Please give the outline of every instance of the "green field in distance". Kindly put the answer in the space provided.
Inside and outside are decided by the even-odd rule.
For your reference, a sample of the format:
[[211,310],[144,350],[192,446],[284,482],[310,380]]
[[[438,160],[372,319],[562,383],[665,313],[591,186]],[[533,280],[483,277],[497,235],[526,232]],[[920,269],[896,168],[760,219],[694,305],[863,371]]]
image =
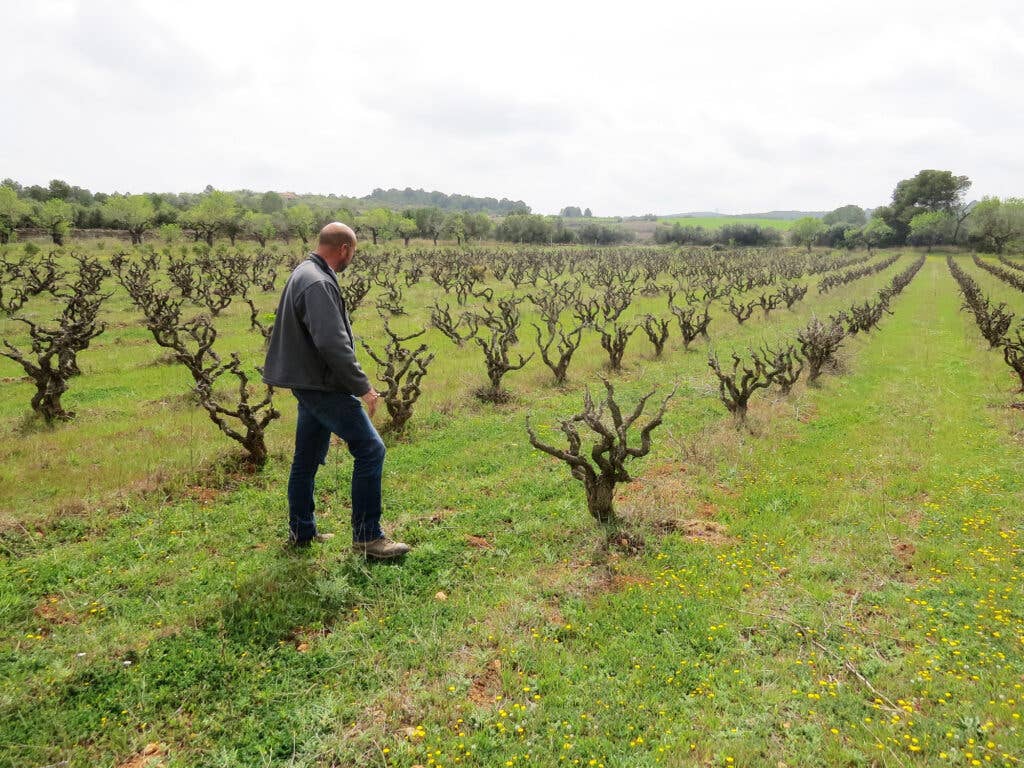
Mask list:
[[698,226],[707,229],[717,229],[727,225],[733,225],[737,224],[746,225],[755,224],[759,226],[786,231],[792,227],[793,220],[765,218],[745,218],[730,216],[722,216],[718,217],[682,217],[660,218],[657,223],[671,225],[677,222],[684,226]]

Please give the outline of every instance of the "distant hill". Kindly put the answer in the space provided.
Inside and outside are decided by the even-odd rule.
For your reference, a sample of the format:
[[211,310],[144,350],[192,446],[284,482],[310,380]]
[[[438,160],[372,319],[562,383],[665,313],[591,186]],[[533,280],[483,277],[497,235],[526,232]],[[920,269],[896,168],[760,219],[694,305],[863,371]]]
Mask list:
[[728,214],[724,214],[713,212],[693,212],[674,214],[658,217],[673,219],[698,218],[735,219],[771,219],[791,221],[808,216],[819,218],[823,217],[829,211],[791,211],[772,211],[760,213]]

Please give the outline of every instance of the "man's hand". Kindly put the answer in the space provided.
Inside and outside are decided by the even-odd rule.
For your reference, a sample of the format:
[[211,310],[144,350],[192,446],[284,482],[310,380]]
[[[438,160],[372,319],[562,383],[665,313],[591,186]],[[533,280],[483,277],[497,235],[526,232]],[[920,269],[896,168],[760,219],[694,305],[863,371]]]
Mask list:
[[372,387],[368,392],[361,396],[361,399],[365,405],[371,419],[374,417],[380,396]]

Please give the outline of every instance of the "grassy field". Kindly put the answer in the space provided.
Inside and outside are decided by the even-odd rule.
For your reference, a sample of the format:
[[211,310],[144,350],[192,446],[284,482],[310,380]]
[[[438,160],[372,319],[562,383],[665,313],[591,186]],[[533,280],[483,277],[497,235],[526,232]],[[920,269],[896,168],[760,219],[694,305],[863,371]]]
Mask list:
[[[391,443],[385,473],[385,524],[416,548],[402,564],[370,565],[346,552],[349,459],[336,447],[317,479],[320,523],[339,538],[306,553],[287,552],[284,492],[295,409],[286,392],[277,395],[284,418],[270,429],[272,460],[258,477],[240,475],[225,458],[230,446],[188,399],[185,373],[165,363],[123,297],[108,312],[111,329],[81,356],[84,374],[66,398],[79,418],[50,432],[24,418],[30,389],[11,362],[0,359],[0,501],[4,555],[0,568],[0,765],[9,766],[524,766],[1018,765],[1024,754],[1020,717],[1024,689],[1020,455],[1021,425],[1008,370],[965,313],[943,259],[935,256],[895,301],[880,330],[845,342],[844,371],[816,388],[754,398],[749,431],[736,429],[718,403],[703,344],[688,354],[674,340],[657,361],[643,335],[633,337],[615,386],[630,399],[655,386],[680,388],[649,455],[617,502],[647,546],[634,556],[608,544],[586,515],[582,489],[559,463],[531,449],[522,424],[527,413],[546,435],[555,418],[575,413],[606,358],[589,337],[566,389],[556,389],[538,360],[506,380],[517,399],[501,407],[482,405],[470,394],[485,378],[477,349],[455,347],[432,329],[425,338],[438,353],[407,441]],[[864,300],[910,263],[907,255],[883,273],[857,281],[740,326],[717,306],[710,334],[717,351],[788,337],[809,318]],[[256,363],[260,348],[241,306],[229,308],[223,341]],[[1024,313],[1024,296],[964,261],[982,287]],[[424,325],[428,285],[408,290],[403,329]],[[357,332],[379,339],[380,323],[369,303],[353,317]],[[663,310],[663,299],[638,299],[629,314]]]
[[683,226],[703,227],[704,229],[713,230],[729,225],[756,225],[760,227],[787,231],[792,227],[793,220],[765,218],[745,218],[726,216],[719,217],[691,217],[661,218],[658,223],[670,226],[677,223]]

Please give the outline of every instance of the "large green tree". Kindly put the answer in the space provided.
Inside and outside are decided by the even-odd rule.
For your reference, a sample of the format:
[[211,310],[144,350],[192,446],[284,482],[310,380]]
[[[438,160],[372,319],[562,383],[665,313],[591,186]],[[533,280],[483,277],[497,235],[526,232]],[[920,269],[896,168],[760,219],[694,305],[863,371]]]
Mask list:
[[143,235],[147,229],[153,225],[156,217],[156,209],[149,197],[142,195],[131,195],[129,196],[111,196],[102,206],[103,218],[109,223],[128,232],[134,245],[141,243]]
[[934,245],[949,242],[952,238],[955,226],[953,215],[947,211],[941,210],[939,211],[925,211],[914,216],[909,223],[909,232],[908,241],[914,244],[927,246],[929,253]]
[[898,182],[893,192],[891,205],[878,208],[873,215],[880,217],[894,230],[899,241],[904,242],[910,232],[910,221],[919,213],[944,211],[954,216],[954,237],[958,236],[961,225],[968,213],[963,197],[971,182],[967,176],[956,176],[950,171],[927,169],[919,172],[914,177]]
[[899,214],[913,208],[921,208],[931,211],[945,210],[950,212],[961,199],[964,193],[972,184],[968,176],[955,176],[951,171],[923,170],[912,178],[900,181],[897,185],[892,196],[894,210]]
[[74,218],[74,207],[62,199],[52,198],[38,206],[33,214],[32,219],[37,226],[46,230],[55,245],[63,245],[64,238],[69,231]]
[[611,245],[630,241],[636,238],[634,233],[621,227],[597,222],[586,222],[575,234],[570,230],[560,228],[562,221],[558,218],[555,222],[555,229],[552,235],[552,241],[558,243],[573,242],[576,238],[581,242],[599,245]]
[[364,232],[370,232],[373,244],[377,245],[379,239],[387,239],[394,230],[397,223],[394,212],[381,206],[356,217],[355,222],[357,230]]
[[861,238],[870,252],[875,248],[892,244],[896,237],[896,231],[881,218],[872,217],[863,228],[861,232]]
[[1012,241],[1024,241],[1024,198],[1009,198],[1003,201],[996,197],[986,197],[972,209],[969,225],[970,237],[984,250],[1002,253]]
[[809,252],[818,239],[825,231],[825,226],[821,220],[815,217],[807,216],[796,220],[792,225],[789,234],[790,243],[800,246],[805,246]]
[[27,217],[31,215],[32,210],[31,205],[19,198],[16,190],[13,187],[6,185],[0,186],[0,243],[7,243],[17,226]]
[[215,235],[241,219],[241,212],[233,196],[224,192],[213,190],[203,196],[199,203],[183,213],[180,218],[181,224],[195,233],[196,239],[203,238],[212,246]]
[[853,250],[864,243],[864,227],[851,226],[844,231],[842,246],[849,250]]
[[842,206],[828,213],[822,218],[822,222],[827,226],[842,223],[846,223],[858,226],[862,226],[866,223],[867,219],[864,209],[856,205],[851,204]]
[[51,199],[58,199],[68,201],[71,199],[72,189],[71,185],[64,181],[58,179],[54,179],[49,182],[48,188]]
[[396,233],[402,238],[405,245],[408,246],[411,238],[416,235],[418,231],[418,227],[414,217],[406,216],[402,216],[396,219],[395,228]]
[[314,215],[312,210],[307,204],[297,204],[284,210],[284,220],[287,234],[299,238],[305,246],[312,236],[314,227]]
[[554,232],[553,224],[545,216],[534,214],[521,214],[517,213],[506,216],[500,221],[495,230],[495,237],[500,240],[524,243],[547,243],[551,242]]
[[418,230],[422,236],[431,238],[436,247],[444,222],[444,212],[437,207],[417,208],[415,214],[415,218]]
[[277,235],[278,231],[272,216],[266,213],[250,211],[247,211],[243,216],[241,221],[242,233],[257,240],[261,247],[266,246],[267,241]]
[[481,240],[486,238],[490,235],[493,225],[491,219],[486,213],[480,212],[469,214],[463,214],[464,229],[466,240]]
[[272,214],[282,212],[285,207],[284,199],[280,194],[274,191],[267,191],[261,196],[260,207],[261,212],[268,214]]
[[447,238],[456,240],[460,246],[464,238],[466,238],[466,224],[464,215],[460,212],[448,214],[445,218],[442,227],[442,235]]

